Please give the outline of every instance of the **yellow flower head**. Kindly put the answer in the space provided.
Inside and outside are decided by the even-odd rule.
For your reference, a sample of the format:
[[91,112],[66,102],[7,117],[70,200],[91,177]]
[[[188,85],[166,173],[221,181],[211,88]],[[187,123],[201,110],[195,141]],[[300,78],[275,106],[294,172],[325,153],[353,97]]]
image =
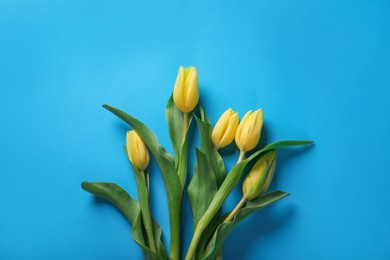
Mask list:
[[173,98],[176,105],[178,109],[185,113],[191,112],[195,108],[197,104],[199,99],[198,78],[198,74],[196,68],[191,66],[187,68],[180,66],[176,80],[173,93]]
[[126,137],[126,148],[128,157],[131,162],[141,171],[145,170],[148,164],[150,159],[148,150],[144,142],[141,138],[136,131],[132,130],[127,132]]
[[251,150],[256,147],[260,139],[260,136],[263,124],[263,113],[261,108],[252,113],[252,111],[248,111],[243,118],[240,123],[238,127],[236,132],[235,139],[237,146],[241,151],[246,152]]
[[277,151],[270,151],[261,157],[256,163],[246,177],[243,183],[242,189],[244,197],[248,200],[254,199],[258,197],[267,190],[270,184],[273,177],[276,163],[276,159]]
[[224,112],[219,119],[216,124],[213,130],[212,135],[212,140],[215,147],[220,148],[224,147],[230,144],[234,139],[235,135],[238,125],[239,118],[238,117],[238,113],[235,112],[230,108]]

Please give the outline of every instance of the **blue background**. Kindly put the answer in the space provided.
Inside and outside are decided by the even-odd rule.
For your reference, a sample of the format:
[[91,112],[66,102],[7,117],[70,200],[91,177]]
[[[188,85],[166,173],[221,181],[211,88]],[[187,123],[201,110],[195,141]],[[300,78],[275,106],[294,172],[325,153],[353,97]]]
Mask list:
[[[390,31],[390,2],[385,0],[277,1],[132,1],[128,0],[100,1],[1,0],[0,5],[0,184],[0,259],[138,259],[142,257],[141,251],[131,239],[130,226],[115,208],[80,189],[82,180],[117,182],[136,198],[136,186],[122,147],[128,127],[100,106],[107,102],[134,115],[148,125],[159,137],[160,142],[171,152],[164,114],[165,106],[173,87],[179,65],[198,67],[202,103],[213,124],[224,110],[231,107],[242,116],[247,110],[262,107],[265,115],[264,142],[286,139],[313,139],[317,144],[307,151],[289,150],[281,151],[273,188],[290,192],[289,197],[247,219],[236,229],[225,243],[224,257],[231,259],[390,259],[389,165]],[[169,231],[167,205],[161,176],[152,162],[152,212],[163,227],[165,241],[169,242]],[[191,234],[191,210],[186,202],[183,216],[184,248],[188,247]],[[231,209],[241,196],[239,187],[230,197],[223,210]],[[238,155],[226,152],[227,166],[231,167]],[[193,146],[199,142],[195,132]]]

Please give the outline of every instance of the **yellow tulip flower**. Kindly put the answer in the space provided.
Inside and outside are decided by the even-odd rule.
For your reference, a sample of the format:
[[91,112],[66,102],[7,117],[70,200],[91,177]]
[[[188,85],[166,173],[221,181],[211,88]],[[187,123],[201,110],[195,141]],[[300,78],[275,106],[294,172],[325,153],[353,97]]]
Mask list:
[[180,66],[176,80],[173,93],[173,98],[176,105],[178,109],[184,113],[188,113],[192,111],[196,106],[198,102],[199,98],[198,79],[198,74],[196,68],[191,66],[187,68]]
[[213,143],[216,148],[221,148],[226,146],[230,144],[234,139],[235,135],[238,125],[239,118],[238,117],[238,113],[235,112],[230,108],[224,112],[219,119],[216,124],[213,130],[212,135],[212,139]]
[[277,151],[271,151],[262,156],[256,163],[246,177],[244,181],[242,186],[243,194],[246,200],[251,200],[256,198],[266,191],[270,184],[273,177],[274,172],[276,163],[276,159]]
[[144,171],[146,168],[148,164],[150,159],[148,150],[144,142],[141,138],[136,131],[132,130],[127,132],[126,137],[126,146],[127,154],[129,159],[140,171]]
[[244,117],[241,121],[238,127],[236,132],[235,139],[237,146],[242,152],[246,152],[251,150],[256,147],[260,139],[261,132],[263,124],[263,115],[262,108],[254,112],[250,111],[247,112]]

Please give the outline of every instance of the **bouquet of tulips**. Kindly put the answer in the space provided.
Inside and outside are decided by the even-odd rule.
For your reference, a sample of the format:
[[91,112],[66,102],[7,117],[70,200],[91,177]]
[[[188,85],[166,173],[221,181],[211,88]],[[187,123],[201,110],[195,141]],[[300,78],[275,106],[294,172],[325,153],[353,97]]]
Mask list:
[[[261,109],[247,112],[239,123],[239,115],[231,109],[225,110],[213,128],[203,109],[199,103],[198,74],[195,67],[181,68],[180,66],[172,95],[168,102],[165,112],[174,152],[172,156],[158,142],[156,135],[144,124],[130,115],[110,105],[103,106],[129,125],[133,129],[127,132],[125,149],[133,171],[138,191],[138,201],[134,200],[129,194],[116,184],[104,182],[82,182],[82,189],[108,200],[120,210],[132,225],[132,235],[134,240],[143,249],[145,259],[180,259],[181,212],[183,193],[187,192],[193,215],[193,237],[184,259],[213,259],[222,257],[221,249],[225,240],[236,226],[244,219],[255,212],[287,196],[287,192],[279,191],[266,192],[272,180],[276,164],[277,150],[284,147],[312,145],[313,141],[293,140],[274,142],[256,150],[260,139],[263,122],[263,113]],[[169,256],[162,240],[162,229],[151,215],[149,197],[150,187],[148,166],[151,152],[159,167],[165,186],[168,204],[170,229],[170,251]],[[188,161],[188,131],[195,121],[200,134],[200,147],[195,148],[196,160],[191,180],[187,181]],[[242,185],[242,198],[234,209],[223,215],[221,211],[221,206],[238,183],[242,176],[246,176]],[[240,152],[237,162],[233,168],[227,172],[219,149],[230,144],[234,141]]]

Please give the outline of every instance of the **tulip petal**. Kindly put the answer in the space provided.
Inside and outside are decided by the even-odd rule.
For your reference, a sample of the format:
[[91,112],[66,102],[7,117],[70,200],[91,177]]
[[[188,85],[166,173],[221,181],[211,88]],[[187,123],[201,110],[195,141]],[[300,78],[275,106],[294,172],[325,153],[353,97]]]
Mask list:
[[246,122],[251,114],[252,114],[252,109],[245,114],[238,127],[236,131],[235,140],[237,147],[241,150],[243,150],[243,131],[245,127]]
[[127,153],[130,161],[140,170],[144,170],[147,166],[149,162],[149,153],[147,148],[145,144],[141,138],[136,131],[132,130],[127,132],[126,137],[126,141]]
[[174,88],[173,94],[173,98],[175,103],[179,108],[183,107],[183,101],[185,98],[184,91],[183,91],[185,75],[185,69],[181,66],[180,66],[175,83]]
[[238,126],[238,113],[234,113],[229,119],[228,125],[220,142],[220,147],[224,147],[230,144],[234,139],[236,130],[237,130]]
[[228,128],[229,120],[233,112],[231,108],[230,108],[224,112],[219,119],[216,124],[212,132],[212,139],[215,146],[219,148],[219,147],[223,147],[221,144],[221,140],[222,140],[227,128]]

